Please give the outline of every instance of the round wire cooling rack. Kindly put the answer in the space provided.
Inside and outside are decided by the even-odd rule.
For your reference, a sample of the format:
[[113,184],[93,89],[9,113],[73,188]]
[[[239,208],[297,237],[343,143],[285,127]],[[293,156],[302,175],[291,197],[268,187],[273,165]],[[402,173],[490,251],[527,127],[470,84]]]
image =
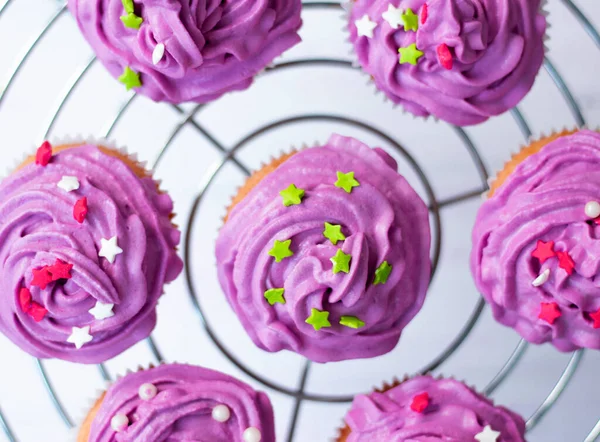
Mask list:
[[[265,377],[253,370],[235,355],[218,336],[199,299],[198,291],[191,273],[191,260],[190,243],[198,213],[207,192],[224,166],[231,163],[247,176],[251,170],[235,155],[253,140],[279,128],[305,122],[332,122],[361,129],[386,141],[408,164],[421,182],[430,203],[429,208],[432,216],[434,237],[432,250],[433,276],[436,272],[441,250],[442,227],[440,209],[477,197],[488,189],[488,173],[474,142],[462,128],[453,125],[453,130],[468,152],[480,178],[481,186],[445,200],[437,199],[426,174],[407,149],[383,131],[357,119],[335,114],[303,114],[275,121],[258,128],[230,147],[219,142],[206,127],[193,119],[198,112],[211,104],[197,105],[190,110],[178,105],[169,105],[182,118],[150,167],[156,168],[172,148],[173,141],[184,128],[191,127],[220,152],[221,156],[201,179],[188,221],[188,228],[184,235],[185,278],[191,300],[208,335],[225,357],[246,374],[265,386],[294,399],[293,413],[286,441],[294,442],[300,407],[303,402],[349,403],[353,395],[319,395],[306,392],[306,381],[313,365],[307,359],[300,374],[299,388],[289,388]],[[533,429],[556,402],[570,383],[584,355],[584,349],[574,352],[549,393],[527,420],[527,431]],[[465,341],[480,318],[486,304],[480,298],[464,326],[440,354],[417,372],[426,373],[440,367]],[[63,14],[67,13],[66,4],[60,4],[51,18],[18,59],[6,83],[0,86],[0,106],[35,48]],[[50,134],[61,112],[86,74],[98,60],[91,58],[78,69],[57,103],[55,111],[45,126],[44,139]],[[544,68],[562,95],[578,126],[585,126],[586,121],[570,90],[552,62],[546,57],[544,61]],[[355,69],[350,61],[330,58],[307,58],[301,60],[278,63],[267,69],[265,76],[288,69],[310,66],[321,66],[344,69]],[[505,363],[482,391],[487,395],[492,394],[515,369],[529,346],[522,339]],[[67,427],[73,428],[74,422],[66,411],[42,360],[36,360],[39,373],[59,417]],[[583,27],[596,46],[600,49],[600,34],[577,6],[570,0],[556,0],[561,2]],[[109,122],[104,135],[109,138],[115,127],[138,96],[132,94]],[[528,123],[517,106],[509,111],[526,141],[533,135]],[[0,409],[0,427],[9,441],[16,442],[19,438]],[[340,10],[340,2],[313,2],[304,4],[304,8],[314,10]],[[151,336],[146,342],[155,359],[160,363],[164,358]],[[586,437],[584,442],[600,441],[600,419]],[[98,369],[103,379],[107,381],[111,379],[105,365],[99,364]],[[0,8],[0,18],[13,1],[7,0]]]

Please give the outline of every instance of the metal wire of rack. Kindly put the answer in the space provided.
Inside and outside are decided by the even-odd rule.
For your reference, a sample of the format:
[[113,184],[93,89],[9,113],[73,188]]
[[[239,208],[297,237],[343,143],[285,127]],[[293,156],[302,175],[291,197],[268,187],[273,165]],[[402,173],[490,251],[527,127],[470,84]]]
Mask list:
[[[432,279],[436,271],[440,255],[442,234],[440,208],[478,197],[488,189],[488,173],[474,142],[462,128],[454,125],[453,129],[466,148],[479,174],[482,186],[441,201],[437,199],[426,175],[417,162],[406,149],[393,138],[374,127],[363,122],[340,115],[324,114],[301,115],[273,122],[257,129],[231,147],[225,146],[216,139],[207,128],[195,120],[196,114],[208,104],[195,106],[189,111],[178,105],[168,105],[182,117],[150,167],[156,168],[170,149],[173,142],[182,129],[190,126],[197,131],[222,154],[221,158],[209,168],[209,172],[201,179],[188,221],[188,228],[184,235],[185,278],[192,302],[209,337],[224,355],[243,372],[265,386],[295,399],[291,423],[286,441],[293,442],[301,404],[305,401],[337,403],[348,403],[354,396],[339,396],[310,394],[305,391],[306,382],[311,369],[311,361],[305,360],[298,389],[291,389],[268,380],[248,367],[231,352],[224,343],[220,341],[198,299],[197,290],[190,271],[191,267],[190,241],[193,231],[193,221],[197,215],[205,194],[222,168],[230,162],[246,175],[250,175],[250,169],[235,156],[238,151],[257,137],[280,127],[308,121],[328,121],[360,128],[385,140],[402,155],[420,178],[430,202],[429,209],[433,218],[434,236],[432,256],[433,266]],[[579,350],[574,352],[550,392],[526,422],[528,432],[535,427],[556,402],[567,387],[575,374],[586,350]],[[48,32],[68,9],[64,2],[58,6],[55,12],[42,30],[23,51],[4,85],[0,85],[0,106],[35,48]],[[437,369],[456,351],[467,338],[479,319],[485,307],[484,300],[480,299],[462,329],[439,355],[417,372],[424,373]],[[70,82],[57,102],[55,110],[47,124],[41,138],[46,139],[51,132],[61,112],[86,74],[98,60],[93,56],[75,72]],[[583,114],[561,75],[547,55],[544,60],[544,68],[562,95],[578,126],[583,128],[586,124]],[[266,70],[267,75],[287,69],[310,66],[323,66],[342,69],[355,69],[349,61],[341,59],[323,58],[309,58],[301,60],[278,63]],[[528,343],[521,340],[503,366],[483,390],[484,394],[491,395],[507,378],[517,366],[528,348]],[[58,416],[69,429],[74,427],[73,420],[66,411],[42,361],[36,360],[39,374],[56,410]],[[600,49],[600,33],[572,0],[559,0],[583,27],[596,46]],[[138,96],[130,95],[104,129],[105,138],[109,138],[115,127]],[[510,112],[525,140],[529,140],[532,134],[528,122],[516,106]],[[305,2],[302,7],[313,10],[337,10],[342,7],[339,1]],[[0,409],[0,427],[10,442],[18,442],[17,436]],[[165,359],[151,336],[146,342],[157,363]],[[600,440],[600,419],[583,441],[592,442]],[[110,381],[110,376],[104,365],[100,363],[98,370],[103,380]],[[0,8],[0,19],[9,5],[15,0],[7,0]]]

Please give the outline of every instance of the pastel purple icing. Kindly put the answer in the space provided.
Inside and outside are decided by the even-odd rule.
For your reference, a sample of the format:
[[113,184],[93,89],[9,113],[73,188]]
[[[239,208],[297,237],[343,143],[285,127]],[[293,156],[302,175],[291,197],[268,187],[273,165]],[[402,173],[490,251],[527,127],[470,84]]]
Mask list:
[[[135,13],[144,19],[139,30],[125,27],[120,17],[126,14],[121,0],[68,0],[68,6],[84,36],[98,57],[114,78],[120,77],[126,66],[141,74],[142,86],[134,90],[155,100],[174,103],[189,102],[205,103],[213,100],[228,92],[246,89],[252,84],[253,77],[269,65],[272,60],[300,41],[298,31],[301,25],[301,0],[200,0],[189,2],[178,0],[134,0]],[[158,43],[166,45],[163,58],[155,66],[151,57]]]
[[[0,321],[0,331],[23,350],[38,358],[55,358],[86,364],[103,362],[117,355],[149,335],[156,323],[155,309],[165,283],[174,280],[182,270],[182,263],[175,250],[181,235],[172,225],[169,217],[173,210],[172,199],[166,194],[157,192],[156,185],[151,177],[140,179],[121,161],[102,152],[90,144],[65,150],[53,156],[50,164],[44,167],[32,163],[13,173],[0,184]],[[72,278],[51,283],[44,290],[31,285],[32,270],[54,264],[57,258],[73,265]],[[39,324],[21,310],[18,295],[22,286],[30,289],[33,299],[50,311]],[[108,239],[116,235],[124,252],[116,257],[114,264],[98,256],[102,238]],[[73,328],[89,326],[93,340],[78,350],[67,340]],[[89,312],[97,303],[114,304],[114,316],[103,320],[97,320]],[[89,210],[85,221],[81,225],[73,218],[73,208],[77,200],[86,196]],[[78,177],[80,188],[68,193],[56,185],[64,175]]]
[[[266,351],[292,350],[316,362],[324,362],[373,357],[391,351],[397,343],[403,329],[422,307],[430,277],[430,232],[427,207],[405,179],[397,173],[397,163],[381,149],[372,149],[355,139],[334,135],[325,146],[301,150],[264,178],[231,212],[217,239],[216,252],[219,280],[228,300],[255,344]],[[301,204],[285,207],[279,192],[292,183],[306,192]],[[275,240],[291,240],[293,256],[278,263],[268,254]],[[305,322],[313,309],[328,310],[331,327],[317,331]],[[340,248],[352,256],[349,273],[333,274],[331,259]],[[354,188],[350,194],[335,186],[337,171],[354,173],[361,186]],[[323,235],[325,222],[341,225],[347,240],[334,245]],[[394,268],[385,284],[373,285],[376,268],[385,260]],[[285,288],[285,303],[272,306],[265,300],[264,293],[269,288]],[[354,329],[340,325],[341,316],[356,316],[366,324],[363,328]]]
[[[531,88],[542,64],[545,50],[543,43],[547,22],[541,11],[541,0],[357,0],[352,4],[349,23],[350,37],[362,68],[372,76],[376,86],[392,101],[417,116],[426,117],[430,115],[445,121],[461,126],[477,124],[506,111],[518,104]],[[415,14],[421,15],[425,3],[428,8],[428,19],[422,25],[420,17],[418,31],[405,31],[402,24],[395,30],[382,16],[391,5],[405,9],[411,8]],[[424,53],[415,66],[408,64],[399,64],[398,48],[414,44]],[[361,19],[365,14],[378,24],[372,39],[365,36],[358,37],[355,21]],[[437,48],[442,44],[447,44],[453,56],[453,69],[447,70],[438,61]]]
[[[515,328],[527,341],[538,344],[552,342],[560,351],[570,351],[581,348],[600,349],[600,329],[594,329],[589,313],[600,310],[600,297],[598,287],[600,271],[600,242],[597,238],[600,227],[589,220],[583,211],[587,202],[600,200],[600,133],[582,129],[576,134],[562,137],[550,143],[518,165],[501,186],[480,208],[473,232],[473,248],[471,256],[471,267],[477,287],[491,306],[494,316],[500,323]],[[550,258],[541,265],[539,259],[532,257],[538,240],[555,242],[554,251],[567,251],[575,262],[574,273],[570,276],[559,265],[557,258]],[[556,302],[562,314],[552,325],[538,317],[542,303]],[[539,287],[532,286],[533,280],[546,269],[550,270],[549,280]]]
[[[345,420],[352,431],[345,442],[372,442],[376,441],[395,442],[457,442],[476,441],[475,436],[480,433],[489,425],[493,431],[501,432],[498,442],[525,442],[525,422],[520,416],[505,408],[495,405],[488,399],[476,393],[462,383],[452,379],[435,379],[429,376],[421,376],[410,379],[383,393],[375,392],[368,395],[360,395],[355,398]],[[427,392],[431,401],[423,413],[414,412],[410,407],[414,397]]]
[[[244,442],[243,435],[245,430],[252,427],[259,430],[261,434],[261,442],[275,442],[274,418],[272,406],[266,394],[254,391],[251,387],[234,378],[218,372],[189,365],[171,364],[129,374],[110,387],[92,424],[88,442]],[[129,426],[125,431],[117,433],[111,428],[111,419],[118,414],[125,414],[129,419]],[[141,385],[151,382],[158,390],[158,395],[147,401],[140,399],[138,392]],[[230,418],[222,423],[212,419],[212,409],[218,405],[226,405],[230,411]]]

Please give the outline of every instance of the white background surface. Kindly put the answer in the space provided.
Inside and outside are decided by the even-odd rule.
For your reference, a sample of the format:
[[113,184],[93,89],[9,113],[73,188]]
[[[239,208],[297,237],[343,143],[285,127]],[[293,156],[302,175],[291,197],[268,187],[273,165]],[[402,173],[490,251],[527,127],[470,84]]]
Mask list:
[[[482,187],[473,163],[455,131],[447,124],[412,119],[382,100],[359,71],[337,67],[304,67],[265,74],[250,90],[223,98],[201,110],[194,120],[228,149],[256,129],[272,121],[309,113],[326,113],[352,117],[382,130],[407,148],[426,173],[439,201]],[[471,226],[480,201],[478,197],[442,209],[442,251],[440,264],[423,311],[407,329],[400,344],[392,353],[376,359],[312,366],[307,381],[307,392],[323,394],[352,394],[368,390],[388,379],[417,371],[439,354],[459,331],[479,300],[468,269]],[[67,88],[93,55],[68,14],[63,14],[40,42],[0,105],[0,165],[8,169],[39,144]],[[292,389],[297,388],[304,361],[291,353],[268,354],[253,347],[227,305],[216,280],[213,254],[214,242],[226,203],[245,177],[233,165],[226,166],[205,195],[194,223],[191,239],[192,273],[201,303],[216,334],[233,354],[268,379]],[[45,389],[34,361],[0,336],[0,406],[20,442],[69,441],[67,427],[59,418]],[[552,24],[549,57],[563,74],[590,126],[600,125],[600,52],[559,0],[550,0],[548,7]],[[169,287],[159,306],[159,324],[153,336],[166,360],[196,363],[220,370],[253,382],[225,358],[208,336],[192,304],[183,277]],[[532,442],[581,442],[600,418],[599,352],[587,352],[575,378],[556,406],[527,437]],[[205,136],[188,124],[177,135],[156,172],[176,201],[177,222],[186,229],[192,204],[205,175],[222,156]],[[82,79],[61,112],[51,135],[58,137],[76,134],[102,136],[128,95],[96,62]],[[437,372],[464,379],[481,390],[493,378],[519,341],[517,334],[495,323],[486,309],[467,341]],[[492,397],[528,417],[547,396],[571,357],[547,346],[529,348],[517,369]],[[5,84],[25,51],[60,5],[52,0],[14,0],[0,18],[0,85]],[[115,128],[114,139],[152,161],[184,117],[171,107],[137,98]],[[333,131],[356,136],[370,144],[389,148],[385,141],[370,133],[336,122],[294,124],[280,128],[254,139],[237,156],[251,168],[295,144],[324,142]],[[305,11],[304,43],[286,54],[287,61],[311,56],[349,59],[339,11]],[[45,364],[69,416],[76,421],[103,383],[97,368],[50,361]],[[535,134],[574,125],[574,120],[547,73],[542,71],[532,92],[520,107]],[[510,115],[505,115],[468,130],[490,171],[497,170],[524,139]],[[348,404],[306,403],[301,407],[295,441],[326,441],[334,437]],[[154,361],[145,342],[107,364],[111,376]],[[286,441],[294,405],[293,399],[266,389],[274,402],[279,440]],[[577,0],[596,27],[600,27],[600,1]],[[418,178],[402,160],[401,171],[424,196]],[[7,440],[0,430],[0,442]]]

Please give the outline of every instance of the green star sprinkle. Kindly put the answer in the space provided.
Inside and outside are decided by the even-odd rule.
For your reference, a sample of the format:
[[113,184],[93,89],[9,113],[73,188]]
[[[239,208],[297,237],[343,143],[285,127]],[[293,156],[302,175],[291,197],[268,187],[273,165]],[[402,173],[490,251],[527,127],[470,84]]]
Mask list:
[[128,91],[134,88],[140,87],[142,85],[139,74],[132,70],[128,67],[125,67],[123,74],[117,79],[124,84]]
[[386,261],[382,261],[384,262],[376,269],[375,274],[374,285],[385,284],[387,281],[392,270],[392,266]]
[[354,177],[354,172],[343,173],[338,171],[337,176],[338,180],[334,183],[336,187],[344,189],[347,193],[351,193],[353,188],[359,186],[360,184]]
[[361,328],[366,324],[358,318],[354,316],[342,316],[340,320],[340,325],[355,329]]
[[330,240],[333,245],[336,245],[338,241],[342,241],[346,239],[346,237],[341,231],[341,225],[335,225],[325,222],[324,225],[325,228],[323,233],[324,237]]
[[139,29],[143,21],[144,20],[140,17],[139,17],[133,13],[128,14],[120,17],[121,20],[125,26],[125,27],[133,29]]
[[402,64],[409,63],[413,65],[417,65],[417,60],[423,56],[423,52],[417,49],[414,43],[409,46],[405,48],[399,48],[398,51],[400,55],[400,59],[399,63]]
[[293,256],[293,252],[290,249],[291,239],[283,242],[276,240],[274,241],[274,245],[272,249],[268,253],[269,255],[274,257],[276,262],[280,262],[285,258]]
[[284,288],[274,288],[266,291],[265,290],[264,296],[270,305],[275,305],[273,304],[278,303],[285,304],[286,302],[284,296]]
[[130,13],[134,13],[134,7],[133,0],[122,0],[122,4],[125,10],[125,12]]
[[408,30],[417,31],[418,29],[419,18],[418,17],[409,7],[404,14],[403,13],[401,17],[404,24],[404,31],[410,31]]
[[283,199],[283,206],[288,207],[293,205],[297,205],[301,204],[305,191],[296,187],[295,184],[291,184],[288,188],[279,192]]
[[326,311],[321,311],[312,307],[311,311],[311,315],[307,318],[305,322],[313,326],[314,330],[318,332],[321,328],[332,327],[328,319],[330,313]]
[[348,273],[350,268],[350,262],[353,257],[349,254],[344,253],[341,249],[338,249],[336,255],[329,260],[334,264],[333,269],[333,273],[336,274],[341,272]]

